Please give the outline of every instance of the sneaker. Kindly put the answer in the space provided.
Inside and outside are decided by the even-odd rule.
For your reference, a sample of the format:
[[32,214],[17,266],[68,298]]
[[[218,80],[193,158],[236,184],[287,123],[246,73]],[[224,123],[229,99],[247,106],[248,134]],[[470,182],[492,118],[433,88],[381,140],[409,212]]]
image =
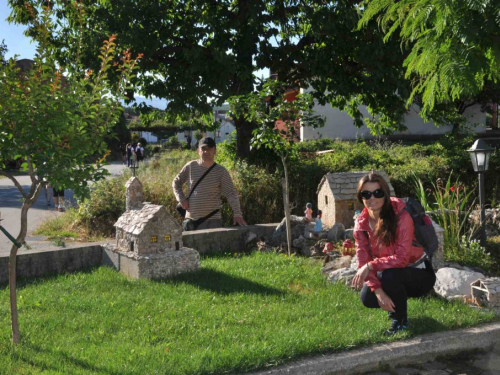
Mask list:
[[407,319],[404,319],[400,321],[396,319],[394,319],[393,318],[391,327],[386,331],[384,333],[385,336],[391,336],[401,331],[408,329],[409,324]]
[[64,208],[60,206],[58,208],[58,212],[64,212]]

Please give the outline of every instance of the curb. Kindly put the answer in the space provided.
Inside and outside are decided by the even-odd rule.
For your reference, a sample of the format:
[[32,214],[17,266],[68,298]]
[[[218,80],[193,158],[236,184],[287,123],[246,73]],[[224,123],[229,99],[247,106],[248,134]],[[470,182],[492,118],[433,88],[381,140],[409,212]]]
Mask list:
[[399,365],[410,364],[422,361],[426,362],[434,359],[439,356],[443,356],[476,349],[484,349],[492,347],[495,343],[500,342],[500,321],[476,327],[452,331],[421,335],[412,339],[385,344],[378,344],[370,347],[334,354],[312,357],[270,370],[250,373],[254,375],[265,375],[269,374],[276,375],[308,375],[345,374],[376,370],[380,365],[388,364],[392,367]]

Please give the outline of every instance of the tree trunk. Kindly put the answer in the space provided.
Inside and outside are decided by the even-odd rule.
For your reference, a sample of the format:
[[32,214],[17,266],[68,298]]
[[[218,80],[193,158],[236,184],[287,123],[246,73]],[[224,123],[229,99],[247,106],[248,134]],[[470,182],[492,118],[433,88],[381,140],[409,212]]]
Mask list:
[[[9,274],[9,290],[11,314],[12,342],[16,345],[20,343],[20,333],[18,320],[17,301],[16,278],[16,268],[18,247],[14,244],[13,244],[10,252],[8,268]],[[27,214],[30,207],[38,198],[42,190],[42,184],[39,184],[34,191],[33,197],[26,198],[21,209],[21,226],[20,231],[16,239],[18,243],[24,243],[27,232]],[[33,193],[33,185],[31,190]]]
[[[237,70],[231,84],[231,95],[247,95],[254,91],[254,79],[253,75],[254,69],[254,56],[258,53],[259,33],[252,23],[257,15],[254,3],[248,0],[237,0],[236,13],[235,22],[239,24],[238,31],[234,36],[235,42],[233,51],[236,58]],[[252,133],[256,126],[240,117],[234,120],[237,134],[237,147],[236,154],[239,159],[244,159],[248,157],[250,153],[250,141],[252,137]]]
[[283,191],[284,207],[286,223],[287,239],[288,256],[291,256],[292,239],[291,226],[291,218],[289,200],[288,172],[286,162],[286,157],[281,157],[284,168],[284,172],[285,176],[282,181]]
[[255,125],[241,118],[237,118],[239,119],[235,119],[235,124],[237,136],[236,143],[236,156],[240,159],[244,159],[248,157],[250,153],[250,142],[253,136],[252,132],[256,127]]

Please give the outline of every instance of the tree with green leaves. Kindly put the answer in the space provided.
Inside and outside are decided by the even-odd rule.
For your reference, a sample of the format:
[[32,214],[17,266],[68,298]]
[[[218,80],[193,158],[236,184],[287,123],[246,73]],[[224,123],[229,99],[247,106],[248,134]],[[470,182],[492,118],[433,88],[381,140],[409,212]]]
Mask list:
[[[208,2],[204,0],[116,1],[93,0],[81,2],[77,9],[65,0],[55,0],[50,2],[56,10],[56,17],[60,26],[50,37],[62,66],[70,57],[80,53],[86,67],[95,67],[99,63],[95,58],[99,43],[106,34],[118,34],[122,47],[145,53],[136,82],[142,95],[168,99],[167,111],[210,113],[212,104],[220,104],[230,97],[250,94],[260,85],[255,76],[257,69],[269,68],[281,82],[305,88],[311,87],[313,96],[322,104],[329,103],[335,107],[348,110],[358,127],[363,125],[363,116],[358,105],[365,104],[375,118],[368,124],[374,132],[385,134],[393,129],[403,129],[403,117],[407,109],[405,103],[411,92],[409,81],[405,79],[402,63],[405,57],[397,41],[384,43],[383,36],[375,21],[369,23],[369,27],[356,30],[365,1],[342,0],[337,2],[289,0],[266,1],[218,0]],[[234,118],[237,135],[237,156],[244,157],[249,153],[249,142],[257,125],[241,116]],[[8,0],[13,10],[10,20],[21,23],[27,23],[31,15],[25,11],[25,4],[41,4],[46,0]],[[74,28],[83,28],[83,34],[74,35]],[[37,37],[37,31],[29,28],[28,34]]]
[[[106,140],[118,120],[121,108],[120,98],[124,96],[137,62],[128,52],[121,53],[120,62],[115,64],[116,50],[115,35],[104,41],[99,54],[101,65],[99,69],[82,73],[78,61],[68,64],[66,72],[57,66],[53,52],[48,46],[48,39],[53,26],[50,9],[45,8],[43,12],[33,17],[31,27],[37,30],[39,43],[34,61],[30,69],[21,72],[14,58],[0,68],[0,131],[2,138],[0,145],[0,174],[10,179],[22,195],[21,228],[10,251],[9,264],[9,284],[11,308],[12,336],[15,345],[20,341],[17,307],[16,284],[16,258],[19,247],[25,242],[28,210],[36,201],[42,190],[49,182],[55,189],[72,188],[78,196],[88,195],[88,181],[95,181],[104,177],[106,173],[102,166],[108,152]],[[6,169],[6,162],[13,159],[23,161],[22,168],[30,177],[31,185],[28,191],[24,190],[12,172]],[[108,75],[111,70],[118,72],[120,79],[111,84]]]
[[455,103],[455,107],[460,112],[461,108],[474,102],[484,105],[488,101],[498,101],[500,94],[499,82],[500,78],[500,0],[490,0],[462,1],[458,0],[373,0],[365,2],[367,6],[359,25],[363,28],[370,27],[375,19],[385,33],[385,42],[399,40],[407,53],[404,63],[406,70],[406,78],[412,81],[412,91],[408,99],[411,104],[415,98],[420,97],[423,116],[429,115],[434,110],[443,108],[443,104]]
[[283,167],[284,176],[282,182],[284,208],[286,221],[288,252],[290,257],[292,243],[290,214],[288,161],[290,156],[297,151],[294,145],[300,125],[318,127],[324,126],[324,118],[313,113],[314,100],[311,94],[298,94],[294,100],[286,100],[287,85],[274,80],[270,80],[265,83],[260,91],[244,96],[237,96],[229,99],[232,116],[243,116],[249,121],[255,122],[259,126],[253,131],[252,146],[258,149],[263,148],[271,149],[280,157]]

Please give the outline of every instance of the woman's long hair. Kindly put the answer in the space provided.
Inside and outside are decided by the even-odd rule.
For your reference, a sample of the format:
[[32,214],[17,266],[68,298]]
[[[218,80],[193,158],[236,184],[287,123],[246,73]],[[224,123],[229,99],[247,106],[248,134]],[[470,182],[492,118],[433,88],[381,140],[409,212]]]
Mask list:
[[389,246],[395,242],[398,218],[392,207],[390,199],[390,189],[388,184],[382,176],[375,173],[370,173],[359,180],[357,191],[357,199],[363,205],[363,201],[361,197],[361,192],[363,189],[363,185],[368,182],[374,183],[378,183],[385,194],[384,199],[384,203],[381,210],[378,222],[374,231],[374,235],[376,236],[379,242]]

